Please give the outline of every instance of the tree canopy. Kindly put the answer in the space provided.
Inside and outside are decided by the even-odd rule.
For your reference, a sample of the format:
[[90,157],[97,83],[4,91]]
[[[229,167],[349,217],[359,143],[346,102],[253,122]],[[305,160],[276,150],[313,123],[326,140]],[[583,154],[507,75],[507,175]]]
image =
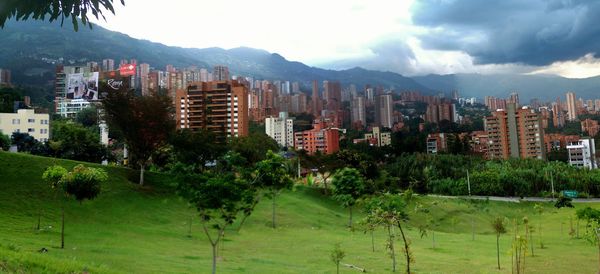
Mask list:
[[[70,19],[76,32],[77,31],[79,22],[92,28],[88,15],[90,14],[97,19],[105,19],[104,13],[108,11],[113,14],[115,13],[114,6],[114,0],[45,0],[33,1],[11,0],[3,0],[0,4],[0,27],[3,28],[8,19],[14,18],[18,21],[31,19],[36,20],[44,20],[48,19],[51,22],[59,20],[63,24],[65,19]],[[120,0],[121,5],[125,5],[125,0]]]

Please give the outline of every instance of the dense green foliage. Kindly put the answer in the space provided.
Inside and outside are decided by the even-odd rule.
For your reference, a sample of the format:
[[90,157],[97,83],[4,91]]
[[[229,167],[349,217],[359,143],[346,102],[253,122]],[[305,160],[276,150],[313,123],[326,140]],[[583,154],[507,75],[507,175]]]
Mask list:
[[9,149],[11,144],[11,138],[8,136],[4,134],[0,133],[0,150],[5,150],[5,151]]
[[[75,1],[53,0],[31,1],[7,0],[0,6],[0,28],[3,28],[7,20],[14,17],[17,21],[22,20],[24,21],[29,19],[38,20],[45,20],[47,17],[50,22],[60,20],[62,25],[63,21],[70,18],[74,28],[77,32],[79,21],[84,25],[92,26],[87,15],[91,14],[95,19],[105,18],[103,12],[108,11],[114,14],[113,0],[79,0]],[[124,5],[124,0],[119,1]]]
[[438,155],[414,154],[408,154],[397,158],[389,164],[384,167],[390,175],[398,179],[395,187],[399,189],[411,188],[420,193],[432,193],[450,195],[468,195],[466,170],[470,170],[471,193],[475,195],[506,196],[546,196],[551,191],[552,183],[556,192],[564,190],[578,190],[582,196],[600,196],[600,171],[596,170],[579,169],[562,162],[548,162],[532,159],[512,159],[504,161],[483,161],[482,159],[466,156],[444,154]]
[[105,118],[110,128],[113,128],[120,132],[133,158],[131,162],[136,164],[140,169],[140,176],[139,181],[143,186],[144,178],[144,171],[146,167],[151,161],[151,156],[159,149],[167,144],[175,129],[175,124],[173,106],[171,98],[162,95],[154,94],[150,96],[135,96],[134,91],[122,88],[120,90],[109,93],[102,103]]

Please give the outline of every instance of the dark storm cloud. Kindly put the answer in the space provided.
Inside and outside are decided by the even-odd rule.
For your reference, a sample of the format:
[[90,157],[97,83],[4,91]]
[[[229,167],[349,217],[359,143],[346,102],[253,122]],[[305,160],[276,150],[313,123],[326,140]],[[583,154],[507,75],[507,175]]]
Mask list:
[[554,0],[495,0],[491,1],[479,0],[418,0],[413,7],[413,24],[427,28],[428,32],[420,37],[423,48],[445,50],[461,50],[474,57],[476,63],[485,64],[520,63],[531,65],[547,65],[554,62],[578,59],[588,53],[600,54],[600,1]]

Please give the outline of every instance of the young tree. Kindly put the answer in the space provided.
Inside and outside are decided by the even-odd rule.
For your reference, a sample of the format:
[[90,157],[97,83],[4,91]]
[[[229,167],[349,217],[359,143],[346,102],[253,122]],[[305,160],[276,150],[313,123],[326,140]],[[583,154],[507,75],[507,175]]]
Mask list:
[[283,157],[272,152],[273,151],[268,151],[265,160],[261,161],[256,164],[257,182],[261,187],[261,188],[266,190],[266,195],[272,199],[272,228],[276,228],[276,198],[284,189],[290,189],[293,185],[293,181],[290,176]]
[[[81,204],[85,199],[92,200],[100,193],[101,187],[101,183],[106,181],[109,178],[104,170],[86,167],[82,165],[76,165],[71,172],[67,172],[62,166],[53,166],[46,169],[42,176],[45,181],[49,183],[52,188],[61,192],[62,196],[65,198],[72,196]],[[61,207],[61,248],[64,248],[64,233],[65,215],[64,198]]]
[[4,150],[7,151],[10,147],[11,143],[11,139],[8,136],[1,133],[0,134],[0,150]]
[[146,167],[151,161],[152,154],[159,148],[166,144],[169,137],[175,128],[175,121],[173,117],[173,111],[172,100],[166,96],[156,95],[136,97],[132,90],[120,90],[116,91],[111,91],[102,102],[105,117],[110,128],[114,128],[121,132],[130,152],[136,160],[137,165],[140,167],[140,173],[139,184],[144,185],[144,172]]
[[184,129],[176,132],[169,141],[173,147],[173,151],[178,161],[188,165],[193,166],[199,171],[204,170],[206,163],[217,159],[225,153],[226,149],[225,145],[217,142],[215,134],[209,131],[204,130],[196,131],[195,132],[189,129]]
[[544,247],[544,245],[542,235],[542,216],[544,212],[544,208],[543,205],[539,204],[536,203],[534,206],[534,210],[540,217],[539,216],[538,231],[540,247],[542,250]]
[[[587,221],[586,228],[586,232],[585,236],[586,240],[592,244],[596,244],[598,248],[599,264],[600,262],[600,210],[594,209],[590,207],[585,208],[576,210],[576,215],[578,219],[583,219]],[[600,272],[600,264],[599,266],[599,274]]]
[[407,203],[410,195],[400,195],[387,193],[380,196],[374,197],[365,205],[368,210],[368,214],[363,221],[365,223],[383,227],[387,231],[388,237],[387,247],[392,259],[392,270],[396,272],[396,252],[394,244],[395,242],[395,234],[393,230],[394,227],[398,227],[404,244],[404,250],[406,261],[406,273],[410,273],[410,264],[414,259],[410,250],[410,243],[405,234],[403,228],[402,223],[407,221],[409,216],[406,211]]
[[339,274],[339,268],[341,261],[345,257],[345,253],[341,248],[339,243],[336,243],[330,255],[330,257],[332,261],[336,266],[336,273]]
[[217,261],[217,248],[226,228],[233,223],[241,209],[243,198],[243,194],[247,186],[247,182],[242,179],[236,177],[234,173],[230,172],[220,172],[208,171],[202,174],[192,173],[186,172],[179,175],[178,193],[197,209],[204,232],[208,239],[212,247],[212,274],[216,273]]
[[341,203],[343,207],[347,207],[349,210],[349,218],[348,227],[353,228],[352,217],[352,211],[353,207],[361,196],[363,196],[365,189],[365,182],[362,176],[359,171],[353,168],[344,168],[337,171],[333,177],[332,182],[335,188],[333,189],[334,198]]
[[500,262],[499,241],[500,235],[506,233],[506,229],[504,223],[504,219],[500,217],[495,217],[497,218],[493,219],[491,225],[497,237],[497,259],[498,269],[502,269],[500,267]]
[[[55,121],[52,125],[52,146],[50,146],[53,155],[63,158],[81,161],[101,163],[100,162],[106,158],[108,153],[105,147],[100,143],[100,139],[97,132],[94,132],[88,128],[86,128],[80,124],[69,121]],[[58,144],[58,146],[53,145]]]
[[[50,22],[60,19],[62,25],[65,19],[70,17],[75,31],[77,31],[79,22],[92,28],[92,24],[89,21],[88,16],[90,12],[96,19],[105,19],[104,12],[109,11],[113,14],[115,13],[113,4],[114,0],[77,0],[73,1],[53,0],[30,1],[26,2],[17,0],[8,0],[3,2],[0,11],[0,28],[3,28],[7,20],[14,17],[17,21],[22,20],[27,20],[30,18],[34,20],[44,20],[48,18]],[[124,0],[120,0],[121,4],[125,4]]]

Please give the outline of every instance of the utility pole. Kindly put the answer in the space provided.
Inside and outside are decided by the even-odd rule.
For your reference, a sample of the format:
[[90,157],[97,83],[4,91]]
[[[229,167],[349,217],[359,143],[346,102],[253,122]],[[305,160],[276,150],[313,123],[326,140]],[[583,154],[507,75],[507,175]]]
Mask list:
[[471,196],[471,191],[470,180],[469,175],[469,171],[467,168],[467,175],[468,191],[468,195]]

